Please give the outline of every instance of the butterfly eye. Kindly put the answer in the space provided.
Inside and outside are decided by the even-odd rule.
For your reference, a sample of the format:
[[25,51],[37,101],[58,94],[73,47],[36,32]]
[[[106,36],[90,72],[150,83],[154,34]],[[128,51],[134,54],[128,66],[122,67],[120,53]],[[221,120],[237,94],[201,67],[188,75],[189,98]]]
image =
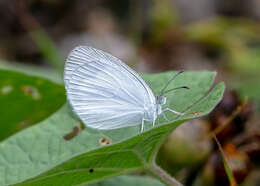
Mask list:
[[157,98],[157,104],[162,105],[164,105],[166,102],[166,97],[162,95],[158,95]]

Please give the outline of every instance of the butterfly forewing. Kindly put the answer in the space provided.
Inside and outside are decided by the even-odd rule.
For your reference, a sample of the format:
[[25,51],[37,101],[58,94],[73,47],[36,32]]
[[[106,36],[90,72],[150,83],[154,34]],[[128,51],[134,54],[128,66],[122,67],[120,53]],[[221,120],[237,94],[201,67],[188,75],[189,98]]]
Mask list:
[[144,112],[144,105],[156,103],[154,96],[148,85],[141,79],[137,73],[124,64],[118,59],[102,51],[89,47],[78,47],[72,51],[67,60],[65,71],[65,85],[69,102],[70,102],[74,111],[87,126],[99,129],[112,129],[141,124]]

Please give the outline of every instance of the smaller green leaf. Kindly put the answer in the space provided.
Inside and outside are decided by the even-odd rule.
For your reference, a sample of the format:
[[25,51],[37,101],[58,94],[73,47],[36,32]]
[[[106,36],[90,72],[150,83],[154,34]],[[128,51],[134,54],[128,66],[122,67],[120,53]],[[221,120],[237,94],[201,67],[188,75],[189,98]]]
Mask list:
[[20,130],[35,124],[49,116],[62,106],[66,100],[64,90],[62,86],[41,78],[30,76],[24,74],[6,70],[0,70],[0,101],[1,105],[0,110],[1,115],[0,120],[0,141],[6,138]]

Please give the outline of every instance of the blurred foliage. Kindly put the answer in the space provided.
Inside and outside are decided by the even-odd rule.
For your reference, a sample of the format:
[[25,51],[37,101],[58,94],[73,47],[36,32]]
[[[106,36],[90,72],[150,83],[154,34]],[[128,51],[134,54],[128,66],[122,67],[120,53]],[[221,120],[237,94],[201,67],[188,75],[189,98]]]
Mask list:
[[160,150],[157,159],[158,163],[165,169],[174,175],[184,168],[188,168],[195,169],[199,167],[201,163],[205,161],[209,155],[212,149],[212,144],[207,137],[209,130],[208,123],[205,121],[197,119],[199,120],[194,120],[187,122],[183,125],[177,128],[168,138]]
[[240,19],[230,19],[222,17],[223,18],[216,18],[201,22],[188,25],[185,31],[188,39],[194,40],[206,45],[207,47],[212,48],[219,51],[226,57],[228,62],[226,65],[233,70],[237,71],[240,73],[257,73],[260,68],[260,39],[259,35],[260,31],[260,25],[256,22],[250,20]]
[[170,29],[172,29],[172,27],[176,27],[177,28],[178,23],[179,25],[179,20],[178,15],[175,8],[174,10],[173,7],[173,2],[170,0],[165,0],[161,1],[155,1],[150,13],[151,15],[151,29],[151,36],[154,36],[150,39],[153,40],[150,42],[154,43],[163,42],[163,41],[165,38],[165,36],[169,30]]
[[54,67],[55,67],[57,71],[61,74],[63,73],[64,63],[59,51],[53,42],[47,34],[40,28],[36,29],[38,30],[32,31],[31,31],[30,35],[33,40],[39,49],[43,56],[46,60],[48,62]]

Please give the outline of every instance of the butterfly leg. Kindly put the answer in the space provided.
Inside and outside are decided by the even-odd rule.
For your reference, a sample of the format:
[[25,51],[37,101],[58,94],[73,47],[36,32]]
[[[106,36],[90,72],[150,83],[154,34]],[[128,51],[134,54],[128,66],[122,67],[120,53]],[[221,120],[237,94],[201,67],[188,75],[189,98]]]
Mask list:
[[141,127],[141,132],[140,130],[141,134],[144,130],[144,119],[143,117]]
[[181,113],[176,111],[169,108],[167,108],[163,110],[162,113],[163,114],[165,114],[167,112],[171,112],[178,115],[184,115],[184,113]]
[[162,114],[165,120],[169,121],[169,120],[166,116],[165,112],[162,112]]
[[153,128],[155,125],[155,121],[157,120],[154,119],[152,124]]

